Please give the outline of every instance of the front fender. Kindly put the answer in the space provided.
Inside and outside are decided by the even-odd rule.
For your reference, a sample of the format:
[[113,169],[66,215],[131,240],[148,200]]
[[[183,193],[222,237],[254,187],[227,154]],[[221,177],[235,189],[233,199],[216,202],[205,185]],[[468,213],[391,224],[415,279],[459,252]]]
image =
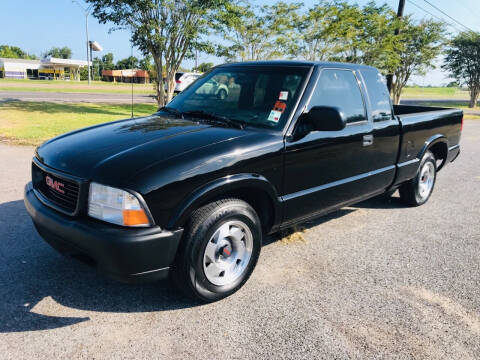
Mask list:
[[273,217],[275,225],[281,222],[281,216],[280,205],[277,192],[274,186],[264,177],[260,175],[243,173],[243,174],[230,175],[210,182],[190,193],[176,208],[168,223],[168,228],[172,229],[180,227],[187,219],[193,211],[201,205],[213,200],[226,193],[241,189],[246,189],[250,188],[260,190],[269,196],[274,212]]

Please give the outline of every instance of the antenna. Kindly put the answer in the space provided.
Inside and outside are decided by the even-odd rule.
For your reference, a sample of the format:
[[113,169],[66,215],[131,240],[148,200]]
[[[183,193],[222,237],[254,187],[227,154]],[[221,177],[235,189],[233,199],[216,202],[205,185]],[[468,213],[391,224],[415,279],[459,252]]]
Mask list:
[[134,89],[133,82],[134,78],[133,65],[133,42],[131,42],[131,65],[132,69],[131,88],[131,116],[133,119],[134,115]]

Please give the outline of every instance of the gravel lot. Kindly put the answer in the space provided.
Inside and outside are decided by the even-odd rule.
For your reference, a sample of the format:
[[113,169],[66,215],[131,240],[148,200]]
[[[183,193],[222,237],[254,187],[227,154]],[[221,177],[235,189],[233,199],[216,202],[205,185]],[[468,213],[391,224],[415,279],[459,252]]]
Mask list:
[[200,305],[189,301],[174,292],[166,283],[138,286],[120,284],[102,277],[88,267],[59,255],[42,241],[35,231],[23,205],[23,186],[28,180],[32,148],[0,145],[0,294],[0,359],[98,358],[181,359],[338,358],[478,359],[480,352],[480,145],[480,121],[467,121],[464,128],[461,157],[441,172],[433,195],[427,205],[417,208],[405,208],[395,197],[390,200],[375,199],[339,211],[308,225],[304,235],[305,241],[283,242],[277,237],[268,239],[255,272],[244,288],[228,299],[210,305]]

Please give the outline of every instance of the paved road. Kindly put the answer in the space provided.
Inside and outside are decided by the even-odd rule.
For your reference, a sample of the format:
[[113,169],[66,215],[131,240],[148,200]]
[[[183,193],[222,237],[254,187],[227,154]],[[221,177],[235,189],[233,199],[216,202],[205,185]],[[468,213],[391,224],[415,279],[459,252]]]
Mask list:
[[[70,103],[104,103],[127,104],[131,103],[131,94],[99,93],[80,93],[46,92],[30,91],[32,92],[14,91],[0,91],[0,102],[11,101],[28,101]],[[155,103],[155,98],[152,96],[144,94],[134,94],[134,103]]]
[[105,279],[83,265],[57,254],[38,237],[26,213],[22,201],[22,186],[29,178],[29,164],[33,148],[0,146],[0,298],[0,358],[5,359],[98,358],[233,359],[404,358],[429,359],[479,359],[480,350],[480,122],[466,121],[460,158],[441,172],[432,198],[424,207],[406,208],[396,200],[372,200],[344,209],[310,224],[305,233],[305,240],[286,244],[274,237],[268,240],[253,276],[241,291],[229,298],[214,304],[200,305],[182,298],[164,283],[139,286],[124,285]]

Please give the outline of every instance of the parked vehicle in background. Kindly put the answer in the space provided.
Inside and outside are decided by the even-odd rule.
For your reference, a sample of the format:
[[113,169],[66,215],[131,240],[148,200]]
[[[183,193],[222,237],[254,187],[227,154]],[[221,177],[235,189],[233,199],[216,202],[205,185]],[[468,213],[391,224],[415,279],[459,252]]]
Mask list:
[[[151,116],[107,123],[76,131],[55,138],[38,147],[32,165],[32,181],[25,187],[25,205],[42,237],[60,251],[77,257],[118,279],[132,282],[158,280],[169,275],[184,293],[203,301],[214,301],[234,293],[246,282],[255,267],[265,235],[369,198],[399,189],[401,199],[409,205],[418,206],[427,202],[433,191],[438,171],[459,155],[463,114],[462,110],[402,105],[392,106],[383,78],[375,68],[359,65],[321,62],[268,61],[228,64],[217,67],[175,97],[170,103]],[[225,96],[206,96],[215,82],[229,89]]]
[[213,78],[203,84],[195,93],[197,95],[208,96],[212,96],[217,97],[222,100],[228,96],[229,92],[229,88],[226,83],[223,82],[219,79],[214,76]]
[[176,84],[174,92],[178,93],[182,91],[201,76],[203,75],[202,73],[184,72],[178,72],[175,74],[175,78]]

